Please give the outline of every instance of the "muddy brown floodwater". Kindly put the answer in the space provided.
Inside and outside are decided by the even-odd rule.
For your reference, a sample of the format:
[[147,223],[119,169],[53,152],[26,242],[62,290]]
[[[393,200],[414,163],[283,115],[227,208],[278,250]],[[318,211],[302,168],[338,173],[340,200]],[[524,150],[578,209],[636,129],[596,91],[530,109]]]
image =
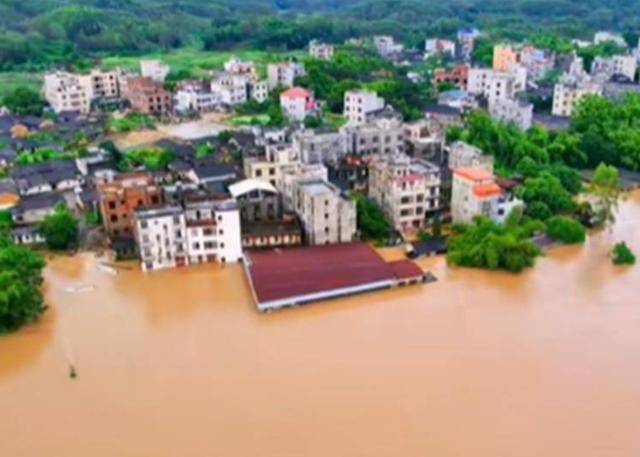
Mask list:
[[[640,252],[640,193],[623,203],[615,230],[592,235],[584,246],[556,249],[523,276],[447,268],[442,258],[422,262],[441,279],[437,284],[378,293],[264,315],[255,312],[240,266],[211,266],[146,275],[133,268],[115,277],[97,269],[91,255],[54,259],[46,271],[46,295],[51,308],[40,322],[0,341],[0,455],[9,457],[272,456],[525,456],[634,457],[640,455],[640,266],[625,270],[612,266],[607,255],[612,242],[623,239]],[[68,291],[68,286],[93,285],[94,291]],[[69,365],[76,367],[77,379],[69,378]]]

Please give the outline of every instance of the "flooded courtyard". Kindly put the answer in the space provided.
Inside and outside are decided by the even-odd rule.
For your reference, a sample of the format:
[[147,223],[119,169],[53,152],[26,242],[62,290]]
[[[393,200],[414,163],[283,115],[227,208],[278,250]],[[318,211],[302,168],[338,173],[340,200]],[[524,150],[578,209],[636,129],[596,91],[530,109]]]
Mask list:
[[[608,257],[611,246],[622,239],[640,253],[640,193],[623,202],[615,229],[593,234],[584,246],[558,248],[539,260],[535,268],[521,275],[448,268],[442,257],[420,262],[440,279],[435,284],[375,293],[269,314],[257,313],[241,267],[213,265],[144,275],[132,264],[115,276],[98,268],[92,255],[52,259],[46,272],[46,298],[51,307],[40,322],[0,341],[0,456],[30,456],[101,457],[138,456],[533,456],[628,457],[640,455],[640,268],[614,268]],[[75,367],[77,378],[70,379],[70,366]]]

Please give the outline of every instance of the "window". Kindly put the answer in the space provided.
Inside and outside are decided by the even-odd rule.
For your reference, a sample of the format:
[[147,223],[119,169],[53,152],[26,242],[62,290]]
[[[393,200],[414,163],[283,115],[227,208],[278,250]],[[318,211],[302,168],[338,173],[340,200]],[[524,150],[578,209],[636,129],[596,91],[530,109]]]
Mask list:
[[110,221],[114,223],[118,221],[118,216],[114,214],[110,216]]

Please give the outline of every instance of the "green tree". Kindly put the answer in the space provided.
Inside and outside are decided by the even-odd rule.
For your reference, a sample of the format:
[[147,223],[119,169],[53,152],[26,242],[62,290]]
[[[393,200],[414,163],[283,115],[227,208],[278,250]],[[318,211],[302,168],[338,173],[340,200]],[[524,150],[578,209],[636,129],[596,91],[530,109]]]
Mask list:
[[596,210],[597,220],[600,225],[606,226],[615,223],[615,214],[617,210],[621,190],[619,172],[614,166],[600,164],[595,171],[593,178],[593,192],[597,199],[597,208]]
[[530,205],[536,202],[542,202],[554,214],[569,212],[574,209],[575,205],[570,194],[562,185],[559,179],[548,172],[542,172],[538,177],[526,179],[523,187],[519,189],[518,194],[525,202]]
[[77,247],[79,230],[77,221],[65,207],[58,207],[54,213],[47,216],[39,226],[39,231],[45,239],[47,246],[53,250],[67,250]]
[[635,255],[627,245],[625,242],[618,242],[614,247],[612,251],[612,262],[616,265],[631,265],[635,264],[636,259]]
[[373,201],[360,194],[356,194],[352,197],[356,200],[357,216],[357,225],[363,236],[367,239],[380,241],[388,237],[391,231],[391,227],[384,214],[381,208]]
[[44,101],[38,92],[27,87],[22,86],[15,89],[15,90],[4,97],[1,104],[8,108],[13,113],[20,115],[26,115],[41,116],[44,106]]
[[586,238],[586,231],[583,225],[571,218],[562,216],[556,216],[546,220],[546,232],[548,236],[554,240],[559,241],[565,244],[570,244],[583,243]]

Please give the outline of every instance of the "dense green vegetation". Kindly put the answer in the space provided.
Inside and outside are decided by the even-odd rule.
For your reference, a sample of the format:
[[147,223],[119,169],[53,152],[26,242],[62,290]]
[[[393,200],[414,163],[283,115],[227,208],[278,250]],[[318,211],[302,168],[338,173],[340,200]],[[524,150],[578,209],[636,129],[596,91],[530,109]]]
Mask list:
[[635,255],[627,245],[625,242],[618,242],[614,247],[612,251],[612,262],[616,265],[631,265],[635,264],[636,259]]
[[58,207],[54,213],[47,216],[39,226],[39,231],[45,239],[48,248],[58,251],[62,251],[72,249],[76,247],[78,243],[78,238],[79,232],[78,223],[71,213],[64,207]]
[[560,216],[556,216],[546,220],[546,234],[553,240],[566,244],[570,244],[583,243],[586,238],[586,231],[583,225],[571,218]]
[[358,228],[365,240],[372,240],[382,242],[390,236],[391,231],[391,227],[379,205],[372,200],[361,194],[355,193],[352,198],[356,201],[357,213],[357,218]]
[[107,127],[108,131],[115,133],[125,133],[137,130],[147,129],[151,129],[155,128],[155,122],[154,118],[138,113],[131,113],[123,117],[117,117],[113,116],[109,119]]
[[452,228],[452,235],[449,239],[449,248],[447,256],[448,264],[476,268],[484,268],[494,270],[501,269],[516,273],[534,265],[536,257],[540,254],[540,250],[530,239],[533,234],[543,228],[543,224],[522,217],[516,212],[509,216],[506,224],[500,224],[485,217],[478,217],[474,224],[455,224]]
[[34,321],[44,312],[45,308],[40,288],[42,281],[42,271],[45,265],[44,259],[38,254],[29,249],[15,246],[0,232],[0,334],[17,330],[24,325]]
[[51,161],[68,160],[76,157],[74,153],[70,152],[61,152],[48,148],[35,150],[34,152],[24,151],[19,154],[16,159],[16,163],[19,165],[33,165]]
[[119,167],[124,170],[128,170],[143,166],[146,170],[155,171],[160,171],[165,170],[172,161],[174,157],[174,152],[170,150],[157,148],[145,148],[147,149],[142,149],[127,151],[119,164]]
[[20,115],[26,115],[39,116],[42,114],[45,103],[40,94],[35,90],[26,86],[20,86],[8,93],[1,99],[0,104],[6,107],[13,113]]
[[620,179],[618,170],[614,167],[603,164],[600,164],[594,174],[592,186],[593,193],[597,199],[596,204],[596,223],[602,226],[606,226],[614,223],[621,191]]

